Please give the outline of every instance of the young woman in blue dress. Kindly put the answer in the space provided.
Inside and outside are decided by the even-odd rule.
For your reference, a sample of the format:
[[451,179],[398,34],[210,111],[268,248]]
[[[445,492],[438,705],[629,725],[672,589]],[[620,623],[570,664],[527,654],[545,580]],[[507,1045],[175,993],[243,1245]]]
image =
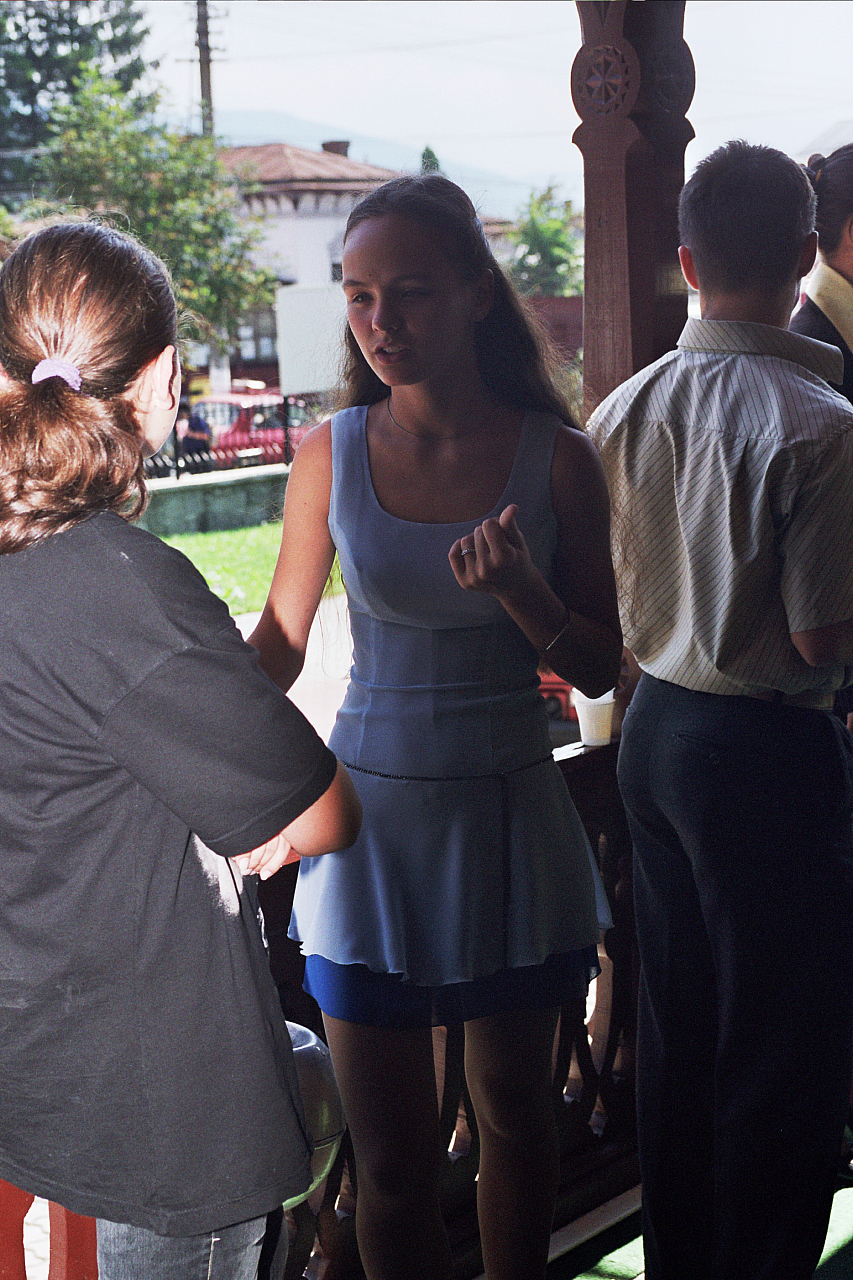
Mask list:
[[446,1280],[452,1267],[437,1195],[441,1159],[431,1027],[465,1022],[466,1070],[481,1142],[477,1208],[488,1280],[533,1280],[544,1275],[558,1173],[558,1151],[551,1093],[551,1054],[560,1004],[584,994],[595,972],[599,921],[607,915],[582,828],[552,758],[535,668],[543,653],[556,672],[594,697],[615,686],[621,661],[621,637],[609,547],[609,503],[596,452],[568,415],[523,309],[496,263],[469,197],[441,175],[395,179],[364,199],[349,219],[343,253],[343,287],[347,302],[345,409],[307,435],[297,454],[287,488],[281,552],[268,602],[252,640],[269,675],[287,690],[302,667],[308,634],[337,550],[348,595],[355,650],[351,682],[330,743],[350,766],[365,812],[363,836],[350,852],[327,860],[319,878],[301,863],[291,929],[306,955],[306,986],[320,1003],[353,1142],[358,1175],[357,1236],[369,1280]]

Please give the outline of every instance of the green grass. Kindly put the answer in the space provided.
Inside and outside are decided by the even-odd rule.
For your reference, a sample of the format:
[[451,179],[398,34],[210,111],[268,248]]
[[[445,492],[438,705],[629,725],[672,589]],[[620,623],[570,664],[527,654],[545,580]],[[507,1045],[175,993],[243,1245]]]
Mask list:
[[[281,539],[281,523],[272,523],[233,530],[173,535],[162,540],[186,555],[203,575],[214,593],[222,598],[234,615],[262,610],[267,597],[277,558]],[[327,589],[334,593],[342,589],[337,560]]]

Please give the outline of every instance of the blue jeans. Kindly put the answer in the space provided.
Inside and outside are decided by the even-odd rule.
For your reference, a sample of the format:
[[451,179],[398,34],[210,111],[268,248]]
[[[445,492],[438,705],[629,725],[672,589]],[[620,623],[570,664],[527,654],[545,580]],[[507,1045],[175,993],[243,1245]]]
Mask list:
[[267,1221],[266,1216],[198,1236],[168,1237],[140,1228],[99,1219],[97,1223],[97,1253],[99,1280],[255,1280]]
[[687,690],[643,675],[624,722],[618,778],[634,844],[636,918],[641,961],[637,1095],[647,1280],[681,1280],[692,1275],[718,1280],[809,1280],[818,1263],[829,1217],[849,1091],[853,1042],[853,790],[850,735],[830,714]]

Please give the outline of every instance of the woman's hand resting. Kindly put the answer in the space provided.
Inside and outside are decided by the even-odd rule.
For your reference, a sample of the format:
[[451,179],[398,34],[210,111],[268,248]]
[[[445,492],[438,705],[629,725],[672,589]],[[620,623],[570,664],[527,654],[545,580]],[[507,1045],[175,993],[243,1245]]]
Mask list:
[[284,865],[300,860],[300,854],[292,847],[283,834],[279,833],[271,839],[255,849],[232,859],[242,874],[258,874],[262,880],[268,879]]

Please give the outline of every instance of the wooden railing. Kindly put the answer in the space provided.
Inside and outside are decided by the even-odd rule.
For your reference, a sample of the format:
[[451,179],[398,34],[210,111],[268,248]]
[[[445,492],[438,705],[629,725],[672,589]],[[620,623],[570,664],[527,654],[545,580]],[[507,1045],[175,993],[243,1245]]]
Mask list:
[[[554,1049],[554,1103],[560,1135],[562,1170],[554,1227],[564,1226],[638,1184],[634,1114],[634,1034],[638,966],[633,923],[630,843],[616,783],[616,741],[604,748],[569,747],[557,752],[558,761],[600,863],[614,921],[601,946],[602,974],[596,983],[592,1011],[579,1001],[563,1006]],[[476,1178],[480,1148],[463,1069],[464,1028],[436,1028],[434,1041],[442,1133],[449,1154],[443,1171],[441,1197],[459,1280],[469,1280],[482,1271],[476,1220]],[[346,1140],[328,1181],[321,1204],[300,1205],[288,1222],[292,1242],[285,1280],[301,1277],[315,1246],[325,1257],[325,1280],[362,1277],[353,1223],[357,1183]],[[261,887],[273,968],[288,1018],[323,1032],[317,1006],[301,990],[301,961],[297,946],[285,937],[297,867],[288,868]],[[49,1280],[97,1280],[93,1223],[50,1205],[51,1253]],[[33,1198],[0,1182],[0,1280],[25,1280],[21,1224]]]

